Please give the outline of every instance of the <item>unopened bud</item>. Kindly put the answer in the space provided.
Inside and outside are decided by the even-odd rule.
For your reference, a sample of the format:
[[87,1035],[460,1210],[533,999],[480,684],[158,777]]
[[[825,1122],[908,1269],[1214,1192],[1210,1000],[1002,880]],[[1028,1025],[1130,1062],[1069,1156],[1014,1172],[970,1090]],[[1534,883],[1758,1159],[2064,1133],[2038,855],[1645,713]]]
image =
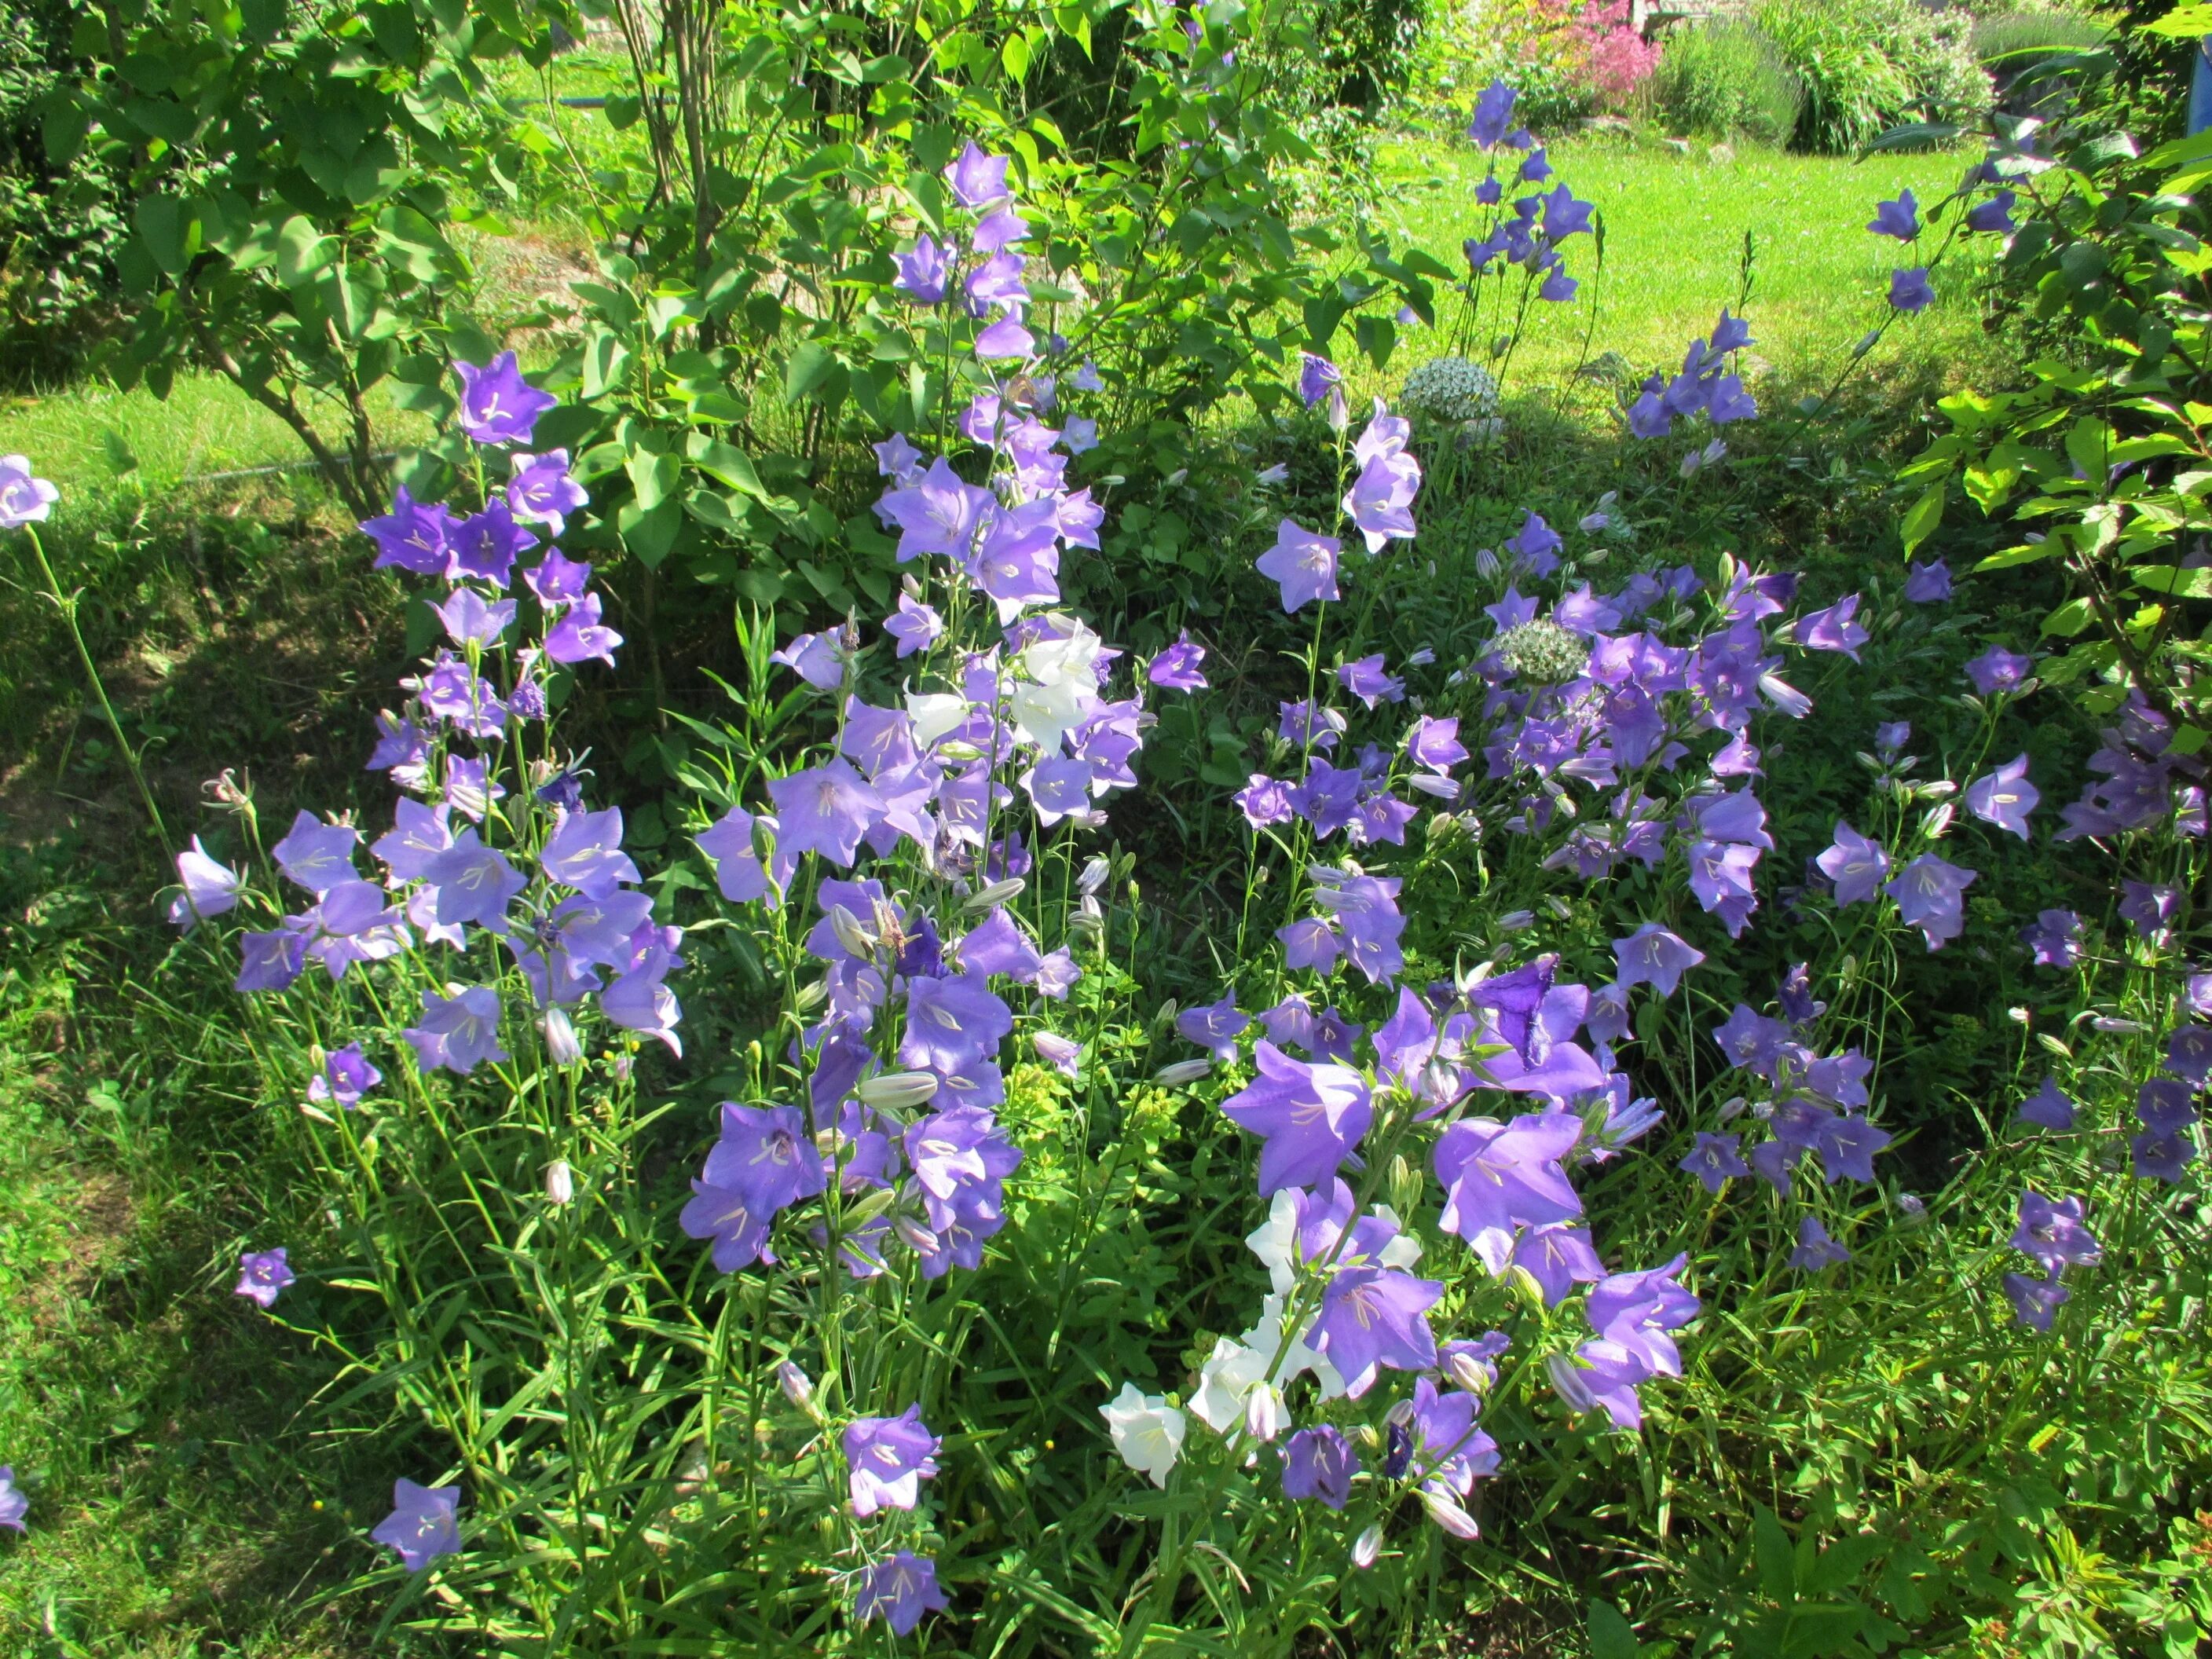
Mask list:
[[1327,420],[1332,430],[1340,434],[1348,428],[1349,422],[1348,404],[1340,383],[1332,386],[1329,392],[1327,408]]
[[1498,925],[1500,931],[1509,933],[1524,930],[1534,924],[1535,918],[1533,912],[1524,909],[1507,913],[1498,918]]
[[1164,1086],[1175,1087],[1188,1084],[1206,1076],[1212,1068],[1212,1060],[1200,1058],[1176,1061],[1162,1067],[1154,1074],[1153,1081]]
[[1424,1177],[1402,1154],[1395,1154],[1389,1164],[1389,1177],[1392,1204],[1402,1214],[1413,1214],[1420,1210],[1425,1192]]
[[1281,1401],[1276,1389],[1263,1381],[1250,1391],[1246,1402],[1245,1425],[1248,1434],[1255,1440],[1271,1443],[1281,1431]]
[[574,1192],[571,1168],[566,1159],[553,1162],[544,1171],[544,1189],[548,1200],[556,1206],[565,1206],[573,1201]]
[[1111,864],[1105,857],[1094,855],[1086,863],[1079,878],[1078,885],[1080,894],[1088,896],[1099,891],[1111,875]]
[[1424,1487],[1419,1494],[1431,1520],[1454,1536],[1470,1540],[1479,1537],[1479,1528],[1472,1516],[1450,1499]]
[[778,1382],[781,1390],[793,1405],[804,1408],[811,1401],[813,1390],[811,1381],[802,1369],[787,1358],[779,1363],[777,1369]]
[[902,1214],[894,1218],[893,1228],[902,1241],[919,1254],[933,1254],[939,1248],[939,1241],[934,1233],[911,1217]]
[[545,1042],[548,1056],[556,1066],[574,1066],[583,1059],[583,1052],[572,1023],[564,1010],[556,1007],[548,1010],[540,1023],[540,1029]]
[[1492,1378],[1480,1361],[1464,1349],[1449,1353],[1445,1362],[1444,1370],[1453,1381],[1467,1392],[1480,1394],[1486,1389]]
[[1540,1310],[1545,1305],[1545,1294],[1542,1285],[1525,1267],[1516,1264],[1509,1268],[1505,1276],[1510,1287],[1522,1296],[1533,1310]]
[[1383,1535],[1381,1525],[1370,1525],[1358,1536],[1352,1546],[1351,1560],[1353,1566],[1361,1571],[1371,1570],[1379,1558]]
[[1394,1403],[1386,1413],[1385,1421],[1391,1427],[1403,1429],[1411,1427],[1415,1417],[1415,1408],[1411,1400],[1401,1399]]
[[794,996],[794,1006],[799,1012],[806,1012],[819,1006],[826,1000],[827,993],[826,981],[814,981],[799,988]]
[[933,1098],[939,1091],[941,1079],[929,1072],[902,1072],[880,1074],[866,1079],[858,1085],[854,1093],[863,1103],[874,1107],[905,1108],[918,1105]]
[[982,911],[1012,901],[1024,890],[1025,880],[1019,877],[1012,877],[989,884],[963,901],[963,908],[971,911]]
[[826,915],[832,931],[842,946],[853,957],[866,958],[872,956],[878,942],[852,912],[841,904],[832,904]]

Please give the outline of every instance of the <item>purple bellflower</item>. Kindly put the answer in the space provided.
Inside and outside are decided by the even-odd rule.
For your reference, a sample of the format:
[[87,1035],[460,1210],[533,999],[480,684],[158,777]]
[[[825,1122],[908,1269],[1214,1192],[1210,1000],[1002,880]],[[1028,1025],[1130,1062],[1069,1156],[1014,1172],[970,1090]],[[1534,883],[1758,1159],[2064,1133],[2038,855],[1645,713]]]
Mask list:
[[1974,817],[2026,840],[2029,837],[2027,817],[2039,802],[2039,792],[2027,780],[2028,758],[2025,752],[1971,783],[1964,794],[1964,804]]
[[849,1493],[854,1515],[864,1519],[884,1509],[914,1510],[918,1501],[918,1482],[938,1474],[935,1455],[942,1443],[921,1424],[919,1405],[911,1405],[899,1418],[865,1418],[855,1420],[843,1431],[842,1446],[848,1468]]
[[855,1615],[861,1624],[881,1616],[898,1638],[911,1634],[928,1613],[947,1611],[950,1601],[938,1583],[934,1561],[902,1549],[886,1559],[870,1565],[862,1571],[854,1606]]
[[514,352],[501,352],[485,367],[458,362],[454,367],[464,388],[455,419],[468,436],[481,446],[527,443],[538,418],[557,405],[557,399],[527,385],[520,370]]
[[270,1251],[243,1254],[240,1258],[240,1273],[234,1293],[252,1300],[264,1310],[272,1307],[283,1290],[295,1282],[295,1275],[289,1266],[287,1249],[280,1247]]
[[1312,600],[1333,601],[1340,598],[1336,580],[1341,544],[1338,538],[1306,531],[1287,517],[1279,522],[1275,545],[1256,561],[1258,571],[1280,584],[1283,610],[1293,613]]
[[437,1557],[459,1553],[458,1516],[460,1495],[459,1486],[427,1488],[403,1478],[394,1482],[393,1512],[370,1532],[372,1539],[395,1550],[410,1572],[419,1572]]
[[1372,1105],[1366,1081],[1348,1066],[1329,1063],[1307,1064],[1292,1060],[1264,1039],[1255,1048],[1258,1074],[1251,1084],[1224,1101],[1221,1109],[1232,1121],[1263,1138],[1258,1185],[1263,1197],[1285,1187],[1317,1187],[1329,1182],[1372,1123]]

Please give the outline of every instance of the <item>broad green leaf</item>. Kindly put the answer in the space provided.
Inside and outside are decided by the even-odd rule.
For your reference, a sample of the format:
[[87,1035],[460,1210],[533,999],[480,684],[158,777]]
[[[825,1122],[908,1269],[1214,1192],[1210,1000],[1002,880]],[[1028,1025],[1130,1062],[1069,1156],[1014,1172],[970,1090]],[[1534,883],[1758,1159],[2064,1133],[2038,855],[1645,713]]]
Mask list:
[[625,461],[625,471],[631,481],[639,508],[648,514],[670,497],[680,479],[681,464],[678,457],[672,453],[653,452],[641,447],[632,447]]
[[1948,498],[1948,484],[1939,481],[1925,489],[1903,517],[1899,527],[1904,550],[1908,556],[1915,553],[1940,524]]
[[738,447],[696,432],[686,440],[686,454],[695,466],[729,488],[765,503],[769,498],[749,456]]
[[2185,568],[2160,565],[2140,568],[2131,572],[2134,583],[2149,591],[2170,596],[2191,599],[2212,599],[2212,568]]
[[1609,1601],[1593,1597],[1589,1603],[1589,1659],[1638,1659],[1640,1649],[1632,1627],[1624,1615]]
[[133,214],[135,226],[157,269],[172,278],[182,276],[195,250],[197,228],[185,203],[171,194],[154,193],[140,198]]
[[799,402],[821,385],[836,366],[836,361],[826,346],[816,340],[803,341],[793,351],[787,367],[785,380],[787,398],[793,402]]
[[276,276],[287,289],[296,289],[309,282],[337,259],[340,249],[336,239],[322,234],[305,216],[295,215],[285,222],[277,233],[275,261]]
[[2046,617],[2040,626],[2040,631],[2045,635],[2061,637],[2072,637],[2080,634],[2092,624],[2095,615],[2087,597],[2076,597],[2063,604]]

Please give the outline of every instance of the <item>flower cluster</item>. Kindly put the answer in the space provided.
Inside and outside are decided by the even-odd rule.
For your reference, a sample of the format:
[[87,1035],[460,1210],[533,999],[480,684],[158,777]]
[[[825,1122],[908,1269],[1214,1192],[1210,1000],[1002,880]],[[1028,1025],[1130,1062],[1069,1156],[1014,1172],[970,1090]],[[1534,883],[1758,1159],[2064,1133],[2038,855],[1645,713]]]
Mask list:
[[1486,369],[1460,356],[1442,356],[1422,363],[1407,376],[1402,397],[1403,405],[1440,421],[1455,423],[1488,418],[1498,411],[1499,388],[1495,377]]
[[1495,82],[1480,95],[1467,136],[1492,158],[1489,171],[1474,192],[1476,202],[1491,210],[1491,227],[1483,236],[1468,238],[1463,247],[1472,283],[1498,262],[1523,269],[1538,300],[1555,304],[1572,301],[1579,283],[1567,273],[1559,248],[1572,235],[1590,232],[1594,204],[1577,198],[1564,182],[1548,191],[1529,191],[1504,207],[1505,185],[1498,167],[1499,151],[1521,152],[1518,163],[1509,163],[1517,183],[1539,185],[1554,172],[1530,132],[1512,124],[1516,91],[1502,82]]

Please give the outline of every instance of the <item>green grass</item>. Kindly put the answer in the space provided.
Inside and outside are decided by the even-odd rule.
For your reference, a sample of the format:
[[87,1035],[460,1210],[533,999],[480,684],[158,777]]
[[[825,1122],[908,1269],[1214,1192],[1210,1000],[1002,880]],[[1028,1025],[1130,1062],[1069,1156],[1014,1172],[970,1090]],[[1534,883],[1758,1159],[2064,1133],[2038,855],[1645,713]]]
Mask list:
[[[1607,226],[1606,274],[1594,283],[1595,244],[1576,237],[1566,250],[1569,270],[1585,282],[1575,304],[1536,307],[1512,369],[1521,388],[1571,373],[1589,331],[1589,356],[1616,352],[1638,373],[1678,368],[1687,341],[1709,333],[1721,306],[1736,301],[1747,234],[1753,240],[1753,286],[1746,311],[1753,326],[1756,355],[1788,381],[1824,381],[1843,366],[1853,344],[1886,315],[1889,271],[1915,259],[1864,228],[1876,202],[1909,185],[1923,204],[1942,197],[1966,165],[1957,155],[1876,155],[1859,163],[1740,146],[1733,161],[1712,161],[1704,143],[1681,153],[1601,139],[1571,139],[1549,147],[1557,179],[1597,204]],[[1480,221],[1472,192],[1485,173],[1481,160],[1468,148],[1401,145],[1386,148],[1380,169],[1381,225],[1462,270],[1461,244]],[[1889,367],[1967,378],[1987,357],[1967,260],[1938,270],[1938,305],[1893,330],[1881,354]],[[1429,353],[1418,340],[1401,344],[1408,369]]]

